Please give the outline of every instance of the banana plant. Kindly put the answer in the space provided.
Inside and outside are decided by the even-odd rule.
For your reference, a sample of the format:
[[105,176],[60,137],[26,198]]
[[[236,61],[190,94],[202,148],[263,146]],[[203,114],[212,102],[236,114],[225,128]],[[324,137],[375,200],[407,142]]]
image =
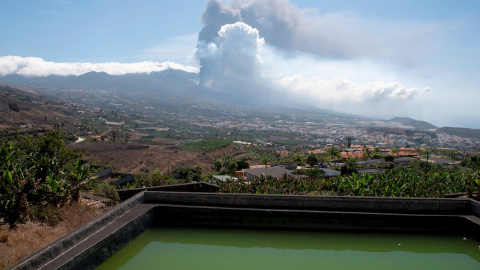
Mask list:
[[73,202],[77,202],[77,204],[80,200],[80,190],[84,187],[89,184],[90,180],[89,175],[89,169],[85,166],[84,166],[80,160],[77,160],[73,169],[68,178],[69,180],[69,185],[71,186],[72,194],[72,198]]
[[[29,180],[19,178],[19,174],[17,172],[16,152],[14,146],[5,142],[4,142],[0,148],[0,192],[0,217],[1,217],[12,226],[23,217],[24,218],[28,217],[30,210],[29,204],[27,200],[27,195],[31,186]],[[21,163],[18,163],[19,167],[21,168]],[[26,174],[20,174],[20,176],[24,176]]]

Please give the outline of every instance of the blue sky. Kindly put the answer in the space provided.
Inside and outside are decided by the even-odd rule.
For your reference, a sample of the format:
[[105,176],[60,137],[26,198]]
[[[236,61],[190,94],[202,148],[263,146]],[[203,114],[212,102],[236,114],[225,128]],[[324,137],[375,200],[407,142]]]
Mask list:
[[[315,54],[308,50],[285,50],[265,39],[265,45],[256,52],[261,60],[261,74],[275,85],[310,100],[320,107],[370,116],[388,118],[395,116],[405,116],[428,121],[438,126],[459,126],[479,128],[480,75],[480,1],[472,0],[449,1],[445,0],[398,0],[380,1],[343,0],[329,1],[285,0],[280,2],[291,9],[295,9],[302,22],[298,28],[310,28],[298,33],[307,34],[304,42],[318,33],[322,41],[319,46],[339,47],[339,54]],[[199,31],[205,26],[199,21],[207,0],[148,1],[98,0],[75,1],[61,0],[14,1],[0,0],[0,75],[14,73],[27,64],[11,64],[19,59],[25,62],[24,57],[35,57],[38,65],[48,62],[50,67],[55,63],[94,63],[99,64],[113,62],[125,64],[147,61],[160,62],[171,61],[187,66],[200,66],[194,52]],[[260,31],[257,38],[262,39],[267,33]],[[6,56],[17,56],[14,60]]]

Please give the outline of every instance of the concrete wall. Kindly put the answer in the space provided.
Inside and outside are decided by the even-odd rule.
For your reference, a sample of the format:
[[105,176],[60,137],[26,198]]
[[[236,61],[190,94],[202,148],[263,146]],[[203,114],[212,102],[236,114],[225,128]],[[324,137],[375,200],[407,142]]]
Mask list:
[[92,269],[129,242],[150,226],[194,226],[219,227],[318,230],[380,231],[434,233],[457,233],[469,235],[480,241],[480,203],[471,199],[415,199],[393,198],[349,197],[295,196],[239,194],[194,193],[184,192],[156,192],[146,191],[126,201],[100,217],[58,240],[15,265],[15,269]]
[[365,212],[386,213],[415,214],[467,215],[472,215],[472,200],[468,199],[449,199],[395,198],[361,197],[323,196],[270,195],[244,194],[226,194],[192,193],[150,192],[145,192],[145,203],[193,205],[229,207],[235,207],[275,209],[333,211]]
[[159,226],[194,226],[245,227],[279,228],[284,229],[298,229],[367,231],[457,233],[467,234],[480,240],[480,220],[479,216],[480,204],[472,199],[435,199],[401,198],[350,197],[294,196],[242,194],[223,194],[152,192],[145,192],[145,203],[162,204],[155,208],[155,224]]
[[206,192],[210,193],[219,191],[220,187],[216,185],[207,183],[200,182],[198,183],[188,183],[184,184],[170,185],[151,187],[144,188],[128,189],[122,189],[117,191],[120,197],[121,201],[126,200],[135,195],[144,191],[164,191],[187,192]]
[[128,220],[120,220],[114,224],[110,224],[102,230],[91,236],[88,240],[81,243],[77,248],[70,250],[45,266],[45,269],[93,269],[133,240],[151,226],[154,220],[154,213],[153,208],[143,207],[142,209],[138,209],[127,214],[123,218]]
[[207,207],[199,207],[172,205],[167,205],[155,208],[155,226],[194,226],[227,228],[228,227],[245,229],[250,228],[277,229],[346,231],[393,232],[428,233],[458,233],[474,235],[475,231],[469,225],[469,221],[460,216],[449,215],[445,216],[439,215],[414,215],[347,212],[334,212],[316,211],[268,209],[225,208]]
[[50,262],[61,254],[74,247],[94,234],[119,217],[130,211],[143,203],[143,194],[139,194],[138,196],[133,197],[127,201],[108,211],[102,215],[55,241],[12,266],[11,269],[38,269],[42,266]]

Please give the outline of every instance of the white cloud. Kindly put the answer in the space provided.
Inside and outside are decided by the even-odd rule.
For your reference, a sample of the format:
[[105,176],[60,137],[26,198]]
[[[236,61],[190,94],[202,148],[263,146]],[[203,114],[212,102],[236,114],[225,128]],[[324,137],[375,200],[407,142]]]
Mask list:
[[38,77],[52,75],[59,75],[63,76],[84,74],[92,71],[99,72],[105,72],[111,75],[121,75],[131,73],[148,73],[162,71],[168,69],[175,69],[190,72],[198,73],[198,67],[186,66],[172,62],[163,62],[163,63],[148,61],[133,63],[120,63],[116,62],[102,63],[84,63],[80,62],[70,63],[58,63],[46,61],[42,58],[34,57],[4,56],[0,58],[0,76],[13,75],[21,75],[29,77]]
[[[215,81],[221,81],[225,82],[227,78],[232,79],[251,80],[256,78],[260,73],[258,70],[262,61],[258,53],[260,52],[265,42],[263,38],[260,38],[258,30],[242,22],[223,25],[218,32],[218,37],[215,41],[209,42],[202,40],[197,43],[196,56],[202,67],[200,75],[202,85],[211,85]],[[227,82],[222,87],[231,89],[231,85]],[[232,82],[234,85],[238,82]]]
[[283,89],[284,94],[288,95],[292,101],[303,102],[320,108],[336,110],[341,112],[383,118],[387,118],[399,115],[403,115],[413,107],[412,102],[415,97],[429,91],[428,87],[423,88],[417,87],[407,87],[397,82],[382,82],[382,81],[363,83],[358,83],[346,78],[342,77],[331,79],[326,79],[318,77],[307,77],[300,75],[294,75],[285,77],[275,81],[278,87]]

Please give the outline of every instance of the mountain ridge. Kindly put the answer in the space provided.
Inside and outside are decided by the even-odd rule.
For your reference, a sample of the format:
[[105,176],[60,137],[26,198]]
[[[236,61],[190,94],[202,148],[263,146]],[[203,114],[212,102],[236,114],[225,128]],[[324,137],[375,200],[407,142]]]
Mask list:
[[[259,107],[267,109],[290,109],[294,110],[301,108],[312,113],[321,113],[340,116],[358,118],[371,118],[368,117],[310,106],[299,106],[295,103],[279,99],[271,99],[275,96],[267,93],[262,95],[255,89],[259,89],[263,86],[239,80],[235,89],[226,91],[219,91],[199,84],[199,77],[198,73],[174,69],[165,70],[148,73],[132,73],[120,75],[111,75],[105,72],[98,72],[92,71],[77,76],[73,75],[64,76],[56,75],[51,75],[43,77],[25,77],[21,75],[9,75],[0,77],[0,82],[21,87],[46,90],[55,89],[79,89],[133,92],[140,94],[149,93],[155,96],[162,95],[170,95],[187,96],[224,103],[225,104]],[[395,117],[391,119],[382,121],[398,122],[418,130],[427,130],[438,129],[438,127],[425,121],[416,120],[408,117]],[[451,135],[462,134],[477,137],[477,131],[456,130],[451,127],[445,127],[444,132]],[[245,88],[249,91],[245,92],[240,90]]]
[[198,76],[196,73],[192,73],[179,70],[168,69],[163,71],[147,73],[142,73],[118,75],[111,75],[107,73],[91,71],[77,76],[73,75],[64,76],[56,75],[51,75],[43,77],[24,77],[20,75],[8,75],[0,78],[1,83],[47,88],[82,89],[127,91],[132,91],[136,90],[143,91],[155,92],[159,91],[172,93],[183,92],[188,88],[192,87],[197,84]]
[[467,138],[473,138],[480,139],[480,129],[476,129],[457,127],[444,127],[437,129],[437,132],[440,132],[445,133],[451,135]]
[[388,121],[393,122],[398,122],[406,126],[412,126],[414,129],[423,130],[437,129],[439,128],[425,121],[417,120],[407,117],[395,117],[391,119]]

